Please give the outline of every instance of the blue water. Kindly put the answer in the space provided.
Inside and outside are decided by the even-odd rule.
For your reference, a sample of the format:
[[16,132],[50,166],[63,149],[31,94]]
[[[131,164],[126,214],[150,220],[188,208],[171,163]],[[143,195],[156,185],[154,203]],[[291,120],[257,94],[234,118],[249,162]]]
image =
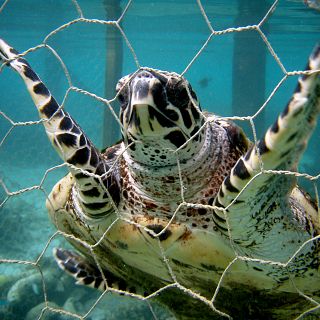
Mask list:
[[[61,163],[48,141],[41,124],[12,127],[10,121],[0,114],[0,141],[7,135],[0,146],[0,177],[9,192],[36,186],[40,188],[7,197],[4,186],[0,188],[0,238],[0,259],[14,259],[35,261],[54,232],[46,213],[44,202],[54,183],[66,173],[64,168],[55,169],[43,179],[46,170]],[[239,57],[235,57],[235,33],[214,36],[185,74],[197,93],[203,109],[223,116],[252,115],[257,111],[284,75],[256,31],[248,31],[242,34],[242,40],[245,45],[241,48]],[[140,65],[182,73],[211,34],[196,1],[140,1],[133,2],[121,21],[122,28],[134,51]],[[105,37],[112,26],[83,23],[74,24],[50,37],[47,42],[61,57],[69,72],[73,85],[110,100],[113,96],[106,96],[105,74],[113,61],[106,61],[106,51],[109,47]],[[313,47],[320,39],[320,13],[305,6],[302,0],[281,1],[268,21],[261,27],[272,47],[287,71],[302,70]],[[12,1],[7,2],[0,13],[0,35],[20,52],[40,44],[49,33],[64,24],[79,17],[73,1],[59,0],[37,1],[30,0]],[[259,1],[260,11],[252,3],[248,8],[240,7],[240,1],[232,0],[226,1],[201,1],[213,28],[217,31],[229,28],[257,24],[274,1]],[[0,110],[14,122],[37,121],[38,115],[20,79],[10,69],[4,69],[0,74]],[[103,148],[103,132],[109,129],[103,127],[103,117],[106,105],[82,94],[71,92],[66,99],[65,106],[99,148]],[[28,60],[60,103],[63,99],[69,86],[61,65],[48,49],[42,48],[27,55]],[[280,88],[262,114],[255,119],[258,137],[285,106],[296,83],[296,77],[288,79]],[[245,62],[248,52],[247,45],[254,54],[256,48],[260,47],[265,58],[258,58],[256,63],[243,70],[242,80],[247,86],[241,97],[235,95],[234,64]],[[319,137],[319,129],[314,135],[299,170],[313,174],[319,173],[317,165],[318,151],[315,147]],[[84,16],[91,19],[106,19],[107,15],[103,1],[78,1]],[[127,44],[123,41],[122,75],[133,72],[138,68],[134,56]],[[34,269],[11,263],[1,263],[0,274],[14,274],[23,276]],[[51,248],[64,240],[58,236],[44,253],[51,259]],[[2,310],[18,310],[8,308],[7,301],[3,298],[0,302],[0,320]],[[237,106],[236,110],[232,106],[236,100],[247,101],[249,106]],[[242,123],[251,139],[252,133],[248,123]],[[118,134],[110,133],[110,142],[118,140]],[[312,193],[313,186],[303,181],[307,186]],[[25,311],[19,309],[20,314],[14,317],[18,319]],[[263,90],[256,90],[264,80]],[[112,116],[107,110],[106,115],[111,122]],[[125,8],[126,2],[120,1],[121,7]],[[5,290],[0,280],[0,291]],[[100,319],[98,314],[91,319]],[[148,308],[144,306],[148,319]],[[0,0],[0,8],[5,2]]]

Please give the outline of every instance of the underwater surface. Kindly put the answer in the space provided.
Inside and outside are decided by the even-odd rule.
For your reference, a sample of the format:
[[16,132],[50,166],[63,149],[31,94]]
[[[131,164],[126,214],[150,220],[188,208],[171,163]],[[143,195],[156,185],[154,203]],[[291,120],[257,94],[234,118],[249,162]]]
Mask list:
[[[119,140],[120,136],[118,125],[106,104],[94,98],[75,91],[66,91],[72,86],[85,90],[97,96],[112,100],[116,82],[121,76],[135,71],[141,66],[183,73],[190,82],[197,94],[203,109],[225,117],[252,116],[261,108],[285,74],[273,56],[257,30],[248,30],[240,32],[220,32],[209,38],[211,31],[196,1],[161,1],[137,0],[131,2],[121,20],[123,35],[112,25],[79,21],[62,29],[58,28],[82,15],[88,19],[111,20],[118,19],[128,3],[124,1],[55,0],[37,1],[30,0],[0,1],[0,37],[21,52],[46,42],[60,57],[71,79],[71,84],[61,63],[49,48],[44,46],[27,54],[27,59],[60,103],[64,100],[64,106],[82,127],[97,147],[103,148]],[[48,140],[31,99],[18,75],[7,68],[2,68],[0,75],[0,319],[37,319],[44,305],[44,290],[52,306],[83,315],[87,313],[101,293],[78,286],[56,266],[51,255],[54,246],[68,246],[62,236],[58,234],[49,221],[45,205],[46,198],[54,184],[67,172]],[[260,28],[286,71],[303,70],[312,49],[320,39],[320,12],[306,6],[302,0],[281,0]],[[231,28],[258,24],[272,6],[273,1],[218,0],[203,1],[202,5],[214,31],[220,31]],[[106,293],[86,319],[152,319],[155,313],[158,319],[169,319],[171,315],[156,304],[151,309],[146,302]],[[273,121],[289,100],[297,80],[297,76],[291,76],[283,83],[262,110],[253,120],[258,138]],[[318,129],[314,133],[298,171],[314,175],[319,173]],[[43,319],[71,319],[75,317],[47,312]],[[253,141],[252,129],[248,120],[238,121]],[[305,179],[300,181],[313,196],[315,184]],[[38,268],[32,264],[39,258],[44,282]],[[118,104],[110,103],[116,110]]]

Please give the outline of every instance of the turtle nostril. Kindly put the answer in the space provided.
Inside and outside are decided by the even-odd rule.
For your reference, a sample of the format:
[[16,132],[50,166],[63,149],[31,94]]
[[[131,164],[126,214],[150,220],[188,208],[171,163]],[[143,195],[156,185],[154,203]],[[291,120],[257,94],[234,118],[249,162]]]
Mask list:
[[142,71],[138,73],[137,76],[139,78],[152,78],[153,76],[150,72],[146,71]]

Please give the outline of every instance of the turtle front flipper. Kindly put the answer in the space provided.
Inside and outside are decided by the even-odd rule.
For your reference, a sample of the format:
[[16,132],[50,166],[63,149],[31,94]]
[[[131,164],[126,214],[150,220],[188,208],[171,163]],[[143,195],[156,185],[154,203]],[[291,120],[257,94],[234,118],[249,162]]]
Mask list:
[[[304,74],[299,78],[298,85],[289,103],[273,125],[268,129],[264,137],[243,156],[237,162],[229,175],[224,181],[213,204],[222,209],[214,211],[213,218],[217,227],[222,233],[231,238],[234,246],[239,254],[261,259],[285,262],[295,253],[304,242],[320,232],[314,217],[318,216],[316,210],[310,205],[309,201],[296,187],[296,179],[294,175],[277,172],[271,172],[267,170],[277,170],[296,171],[297,165],[316,123],[316,119],[320,109],[320,47],[318,46],[310,56],[307,70],[311,70],[310,74]],[[315,253],[308,256],[304,266],[313,261],[317,254]],[[311,242],[310,249],[314,247]]]
[[32,69],[28,62],[23,58],[18,56],[17,51],[11,47],[4,41],[0,39],[0,59],[17,71],[22,78],[36,106],[43,123],[49,139],[62,159],[69,165],[68,167],[74,178],[76,183],[76,187],[73,191],[74,202],[78,205],[76,210],[88,218],[100,218],[115,210],[115,206],[119,203],[119,185],[116,178],[115,173],[109,173],[110,166],[88,138],[77,123],[72,118],[56,101],[39,77]]
[[142,295],[148,295],[140,286],[135,286],[129,285],[126,281],[121,278],[116,276],[107,270],[103,270],[106,282],[103,278],[99,269],[84,257],[71,251],[59,248],[55,248],[53,252],[56,261],[61,269],[65,271],[77,280],[77,284],[88,286],[99,290],[104,291],[108,288],[124,291],[131,293],[136,293]]

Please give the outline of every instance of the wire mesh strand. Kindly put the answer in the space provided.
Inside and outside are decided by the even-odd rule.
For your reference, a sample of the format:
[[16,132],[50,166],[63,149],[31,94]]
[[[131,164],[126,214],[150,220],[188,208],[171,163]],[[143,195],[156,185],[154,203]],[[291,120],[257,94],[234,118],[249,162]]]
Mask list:
[[[174,287],[209,306],[213,312],[227,318],[231,318],[228,314],[216,309],[214,304],[222,285],[225,276],[234,263],[239,260],[275,265],[285,269],[308,243],[318,240],[318,235],[302,244],[286,263],[275,261],[266,261],[239,255],[235,250],[235,258],[229,264],[222,274],[212,298],[208,299],[180,284],[176,277],[160,241],[159,248],[164,262],[172,279],[172,283],[144,297],[108,287],[106,291],[102,293],[95,303],[85,315],[80,315],[61,309],[51,307],[48,303],[47,290],[40,263],[46,251],[53,240],[61,235],[76,242],[89,249],[102,274],[102,270],[96,257],[94,251],[101,241],[107,237],[114,224],[120,219],[124,219],[125,221],[145,230],[155,237],[160,237],[173,222],[180,209],[185,206],[197,208],[201,207],[208,208],[213,206],[186,203],[184,197],[184,185],[180,174],[181,198],[181,203],[173,214],[166,227],[161,232],[157,233],[129,220],[119,217],[115,220],[103,234],[99,241],[92,245],[74,236],[58,231],[52,235],[35,261],[26,261],[1,258],[0,263],[5,264],[21,264],[35,268],[41,275],[42,279],[44,300],[45,304],[39,318],[47,311],[69,316],[78,319],[86,319],[95,308],[106,292],[111,291],[134,297],[141,300],[148,301],[162,292]],[[137,55],[124,30],[119,24],[125,20],[132,1],[128,1],[118,20],[114,21],[86,18],[80,5],[76,0],[71,0],[78,17],[58,27],[47,34],[41,43],[23,52],[19,56],[23,57],[37,50],[48,50],[57,60],[64,72],[69,87],[66,91],[64,102],[70,91],[77,92],[103,103],[111,112],[113,116],[120,125],[120,121],[111,104],[118,96],[109,100],[83,89],[73,86],[71,77],[63,60],[53,47],[49,46],[47,42],[52,36],[63,32],[72,25],[80,23],[108,25],[113,26],[118,29],[135,62],[138,71],[141,67]],[[251,30],[257,33],[265,44],[274,60],[283,73],[283,77],[275,87],[263,104],[254,115],[243,117],[230,117],[226,119],[248,121],[252,128],[255,143],[257,143],[254,120],[265,108],[285,81],[292,76],[311,73],[307,71],[287,71],[267,37],[261,29],[275,11],[279,1],[274,1],[262,19],[254,25],[228,28],[223,30],[215,30],[200,0],[196,0],[199,11],[209,30],[208,38],[181,73],[181,77],[191,68],[214,37],[236,32],[243,32]],[[36,189],[42,191],[47,199],[48,197],[43,186],[49,172],[68,165],[63,164],[47,169],[38,185],[31,186],[18,190],[12,190],[0,179],[0,183],[6,194],[4,201],[0,204],[0,208],[4,206],[8,199]],[[10,135],[14,133],[14,128],[21,126],[30,126],[39,125],[43,120],[36,121],[16,122],[0,110],[0,115],[10,126],[0,143],[0,149]],[[249,184],[261,174],[293,175],[304,178],[314,182],[319,179],[320,173],[314,176],[304,173],[286,171],[264,170],[261,160],[261,171],[247,183]],[[296,318],[299,319],[319,309],[320,304],[316,301],[296,288],[297,293],[313,304],[314,306]],[[10,0],[5,0],[0,8],[0,15],[5,11]],[[216,120],[209,117],[203,127],[209,122]],[[156,319],[156,315],[149,303],[153,317]],[[229,226],[229,234],[232,246],[233,241]],[[177,152],[177,164],[180,169],[180,164]],[[191,140],[203,129],[201,127]],[[4,63],[0,68],[0,72],[4,69]],[[317,200],[318,193],[315,185]],[[236,198],[230,206],[238,199]],[[228,207],[223,210],[227,212]],[[89,175],[91,173],[83,172]]]

